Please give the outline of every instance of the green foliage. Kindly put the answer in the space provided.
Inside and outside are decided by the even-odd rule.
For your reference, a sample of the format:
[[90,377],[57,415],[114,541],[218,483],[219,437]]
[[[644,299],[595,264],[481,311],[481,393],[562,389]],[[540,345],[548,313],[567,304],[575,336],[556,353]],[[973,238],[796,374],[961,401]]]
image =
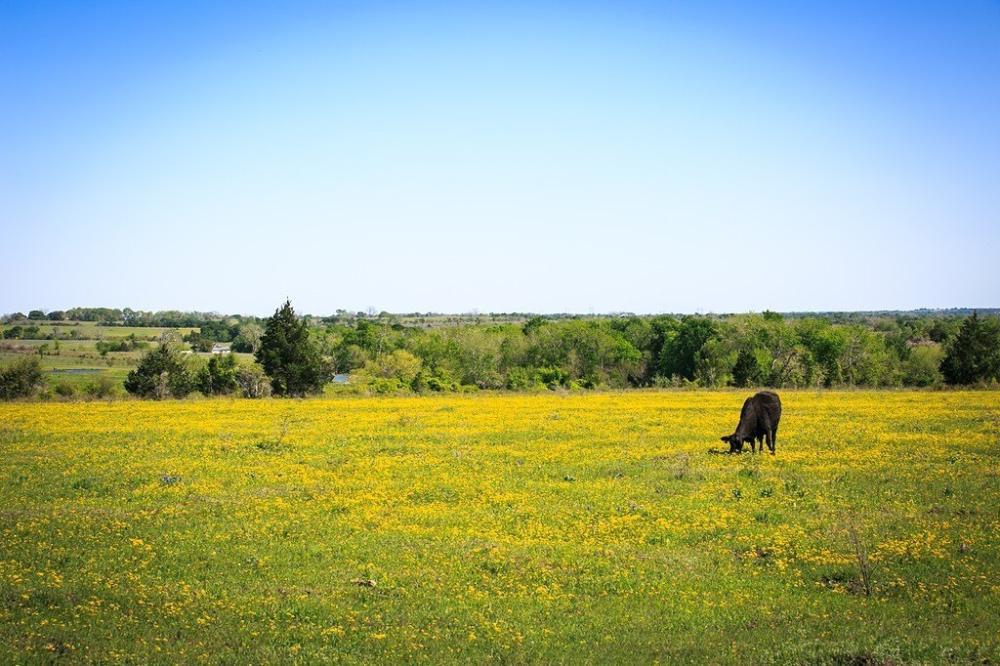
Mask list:
[[105,375],[101,375],[91,382],[84,385],[83,391],[86,396],[93,399],[104,399],[114,397],[121,389],[121,385],[116,383],[109,377]]
[[550,389],[554,389],[568,385],[570,379],[566,372],[559,368],[549,366],[536,369],[535,375],[540,383]]
[[98,340],[95,344],[95,348],[101,356],[105,356],[109,352],[127,352],[142,348],[148,347],[148,344],[139,341],[134,333],[124,338],[115,340]]
[[264,398],[271,395],[271,384],[266,374],[260,365],[255,363],[250,365],[238,365],[236,369],[235,376],[236,382],[243,397],[248,398]]
[[160,399],[171,397],[182,398],[195,389],[193,379],[175,345],[165,342],[142,357],[137,368],[129,373],[124,384],[126,391],[138,397]]
[[261,338],[263,334],[263,328],[257,324],[251,322],[239,326],[236,336],[233,338],[231,347],[232,351],[242,353],[256,353],[260,346]]
[[20,325],[16,325],[6,328],[3,332],[3,338],[8,339],[38,339],[39,335],[39,327],[35,325],[22,326]]
[[230,325],[225,320],[213,320],[203,321],[199,327],[199,332],[201,337],[214,342],[230,342],[240,333],[240,326],[237,324]]
[[516,367],[510,369],[506,377],[505,388],[514,391],[518,391],[535,390],[545,388],[544,384],[540,380],[536,373],[531,372],[528,368]]
[[418,373],[411,385],[414,390],[420,392],[430,391],[437,392],[457,392],[460,388],[460,383],[441,371],[434,372],[425,369]]
[[334,356],[334,367],[339,372],[349,372],[355,369],[363,367],[368,362],[368,356],[364,349],[355,344],[349,344],[347,345],[341,345],[336,348]]
[[206,353],[211,352],[215,343],[211,338],[203,336],[200,331],[191,331],[191,332],[183,336],[183,341],[188,343],[191,347],[192,351]]
[[[98,318],[119,318],[113,325],[73,322],[58,324],[28,322],[23,314],[4,315],[3,338],[33,341],[5,343],[8,353],[40,353],[46,366],[69,367],[69,357],[79,356],[82,367],[93,367],[92,350],[106,357],[110,351],[124,354],[106,358],[110,366],[133,362],[130,353],[161,337],[161,342],[179,345],[182,332],[194,349],[209,351],[215,341],[231,340],[231,350],[248,352],[276,367],[272,381],[284,394],[297,395],[317,391],[334,372],[352,374],[351,383],[363,388],[373,378],[399,380],[399,390],[432,391],[505,390],[528,391],[552,388],[596,388],[720,386],[772,386],[780,388],[827,386],[932,386],[941,382],[945,362],[956,383],[990,382],[999,377],[992,354],[997,347],[990,332],[999,328],[995,315],[971,317],[978,332],[974,336],[967,321],[951,313],[843,314],[791,316],[772,313],[719,316],[632,316],[610,317],[488,315],[489,324],[471,317],[343,313],[322,319],[291,316],[282,335],[272,331],[272,341],[282,342],[263,354],[261,347],[265,331],[253,318],[172,312],[150,313],[96,309],[66,312]],[[149,322],[194,323],[202,329],[134,328]],[[193,374],[193,384],[214,394],[207,367]],[[68,344],[61,351],[57,341],[95,340],[92,346]],[[246,377],[249,394],[260,396],[251,376]],[[378,390],[391,390],[392,382],[383,382]],[[226,381],[223,393],[234,389],[231,381]],[[305,351],[292,353],[300,340]],[[293,382],[291,390],[283,387],[287,378]],[[397,367],[402,358],[411,369]]]
[[939,384],[943,378],[939,369],[945,353],[938,344],[931,343],[916,346],[910,350],[907,360],[903,362],[903,383],[912,386],[931,386]]
[[670,377],[676,375],[685,379],[694,379],[698,364],[699,354],[706,342],[718,335],[717,326],[715,322],[708,318],[696,316],[684,317],[678,329],[665,338],[659,361],[660,374]]
[[716,387],[723,386],[729,383],[731,379],[731,370],[735,363],[736,356],[720,338],[709,338],[696,355],[695,379],[700,386],[709,387]]
[[537,316],[533,316],[523,324],[522,329],[523,335],[530,336],[536,332],[547,323],[543,317]]
[[397,381],[400,386],[411,386],[413,382],[420,372],[422,364],[419,358],[407,351],[400,349],[368,361],[365,366],[365,373],[374,380],[389,379]]
[[981,318],[974,312],[970,317],[966,318],[956,336],[949,345],[944,359],[941,365],[941,371],[948,384],[972,384],[985,381],[1000,379],[1000,320],[992,317]]
[[286,300],[283,306],[276,310],[273,316],[267,321],[256,358],[270,378],[273,391],[276,395],[299,396],[321,392],[328,372],[315,344],[311,339],[307,323],[297,318],[290,302]]
[[756,355],[751,349],[745,347],[739,351],[732,373],[732,381],[734,386],[741,387],[747,387],[754,386],[760,383],[762,371]]
[[197,388],[203,395],[227,395],[235,392],[238,388],[237,375],[238,367],[236,357],[231,354],[223,354],[214,356],[208,360],[207,364],[200,369],[197,376]]
[[32,397],[43,387],[44,377],[38,358],[31,357],[18,360],[7,366],[0,369],[0,400],[8,400]]

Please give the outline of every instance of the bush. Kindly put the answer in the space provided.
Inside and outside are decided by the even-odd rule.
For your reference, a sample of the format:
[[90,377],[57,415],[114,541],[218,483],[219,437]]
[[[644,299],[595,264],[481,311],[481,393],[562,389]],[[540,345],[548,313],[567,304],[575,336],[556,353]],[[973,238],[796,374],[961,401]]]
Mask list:
[[392,352],[370,360],[365,365],[365,373],[370,375],[374,378],[389,379],[394,379],[403,385],[411,386],[421,370],[421,360],[407,351],[399,349]]
[[54,390],[55,394],[63,398],[73,398],[76,394],[76,390],[73,385],[65,382],[61,382],[55,385]]
[[236,370],[235,376],[238,387],[244,397],[253,399],[269,397],[271,394],[271,385],[269,379],[261,366],[254,364],[248,366],[242,365],[238,366]]
[[403,390],[404,386],[399,380],[394,378],[374,377],[368,384],[368,389],[370,393],[381,395],[396,393]]
[[206,353],[211,352],[215,344],[213,340],[207,337],[205,337],[198,331],[193,331],[182,337],[183,341],[189,343],[193,351]]
[[438,392],[455,392],[459,390],[459,383],[441,370],[436,372],[425,369],[419,372],[410,385],[414,391],[421,392],[431,391]]
[[85,385],[83,389],[84,394],[93,399],[104,399],[112,397],[120,390],[115,382],[109,376],[101,375],[96,380]]
[[200,392],[204,395],[224,395],[234,393],[239,386],[237,380],[237,366],[236,357],[231,354],[213,356],[208,362],[206,366],[202,367],[198,374],[197,384]]
[[540,389],[545,387],[538,380],[533,372],[526,368],[520,367],[514,367],[509,370],[506,379],[505,386],[508,390],[517,391],[536,389]]
[[144,356],[136,369],[130,372],[123,386],[129,393],[140,397],[158,399],[169,397],[182,398],[194,389],[192,379],[180,354],[172,344],[164,343]]
[[0,369],[0,399],[7,400],[31,397],[37,393],[44,385],[44,375],[38,359],[31,357],[16,361],[7,367]]
[[543,367],[536,370],[536,376],[539,382],[551,389],[555,389],[568,383],[569,379],[568,375],[562,369],[554,367]]
[[934,343],[926,345],[919,345],[910,350],[909,358],[903,363],[903,380],[905,384],[916,386],[932,386],[938,384],[942,381],[942,375],[939,369],[944,353],[940,346]]

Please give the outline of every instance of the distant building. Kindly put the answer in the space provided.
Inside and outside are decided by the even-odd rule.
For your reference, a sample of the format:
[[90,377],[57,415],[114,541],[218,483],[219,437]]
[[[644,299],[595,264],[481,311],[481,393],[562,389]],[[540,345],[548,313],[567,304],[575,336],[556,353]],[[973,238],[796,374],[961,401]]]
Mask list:
[[228,354],[231,352],[229,344],[221,343],[215,343],[212,348],[211,351],[212,354]]

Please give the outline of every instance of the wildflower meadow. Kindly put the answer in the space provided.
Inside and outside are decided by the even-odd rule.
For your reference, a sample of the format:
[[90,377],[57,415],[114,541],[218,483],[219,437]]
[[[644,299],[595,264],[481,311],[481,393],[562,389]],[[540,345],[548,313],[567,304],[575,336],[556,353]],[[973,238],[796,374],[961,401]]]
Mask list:
[[1000,393],[989,391],[786,391],[776,454],[723,455],[719,436],[732,432],[746,391],[641,391],[624,393],[503,394],[253,401],[221,399],[162,402],[14,403],[0,405],[0,662],[217,663],[663,662],[758,663],[983,663],[1000,659]]

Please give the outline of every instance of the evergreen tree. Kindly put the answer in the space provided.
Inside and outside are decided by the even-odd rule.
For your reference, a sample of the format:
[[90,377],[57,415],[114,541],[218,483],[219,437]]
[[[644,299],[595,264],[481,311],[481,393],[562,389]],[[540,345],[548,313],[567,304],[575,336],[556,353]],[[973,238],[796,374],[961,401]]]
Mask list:
[[1000,379],[1000,321],[993,318],[981,319],[975,311],[971,316],[966,318],[957,334],[950,344],[946,355],[941,365],[941,371],[948,384],[970,384],[991,379]]
[[760,380],[762,372],[757,357],[751,349],[744,347],[739,353],[737,360],[732,372],[733,384],[738,387],[748,387],[757,384]]
[[310,338],[306,322],[298,319],[290,303],[287,299],[285,304],[268,319],[255,356],[270,379],[273,391],[276,395],[300,396],[321,391],[325,380],[325,366],[316,346]]
[[141,397],[160,399],[167,397],[185,397],[193,388],[193,382],[185,364],[174,344],[169,342],[163,342],[155,349],[146,354],[141,360],[137,368],[129,373],[124,384],[125,389],[131,394]]

